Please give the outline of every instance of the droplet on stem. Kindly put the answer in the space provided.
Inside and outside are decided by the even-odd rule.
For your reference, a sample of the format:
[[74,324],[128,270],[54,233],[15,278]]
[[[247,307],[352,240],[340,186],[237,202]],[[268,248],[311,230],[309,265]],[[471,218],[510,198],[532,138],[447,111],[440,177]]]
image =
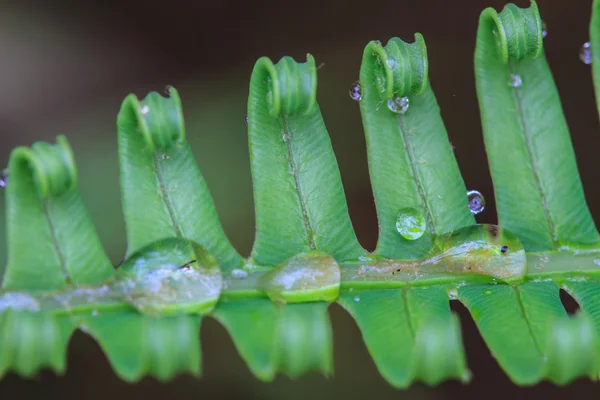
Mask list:
[[580,49],[579,53],[579,57],[581,61],[588,65],[592,64],[592,55],[591,46],[590,42],[585,42]]
[[405,96],[406,97],[396,97],[388,100],[387,105],[390,110],[395,113],[400,114],[402,115],[406,113],[409,107],[409,98]]
[[235,279],[244,279],[248,276],[248,272],[242,269],[233,269],[231,272],[231,277]]
[[480,213],[484,210],[485,206],[485,200],[482,194],[476,190],[472,190],[467,192],[468,200],[468,205],[471,213],[475,215]]

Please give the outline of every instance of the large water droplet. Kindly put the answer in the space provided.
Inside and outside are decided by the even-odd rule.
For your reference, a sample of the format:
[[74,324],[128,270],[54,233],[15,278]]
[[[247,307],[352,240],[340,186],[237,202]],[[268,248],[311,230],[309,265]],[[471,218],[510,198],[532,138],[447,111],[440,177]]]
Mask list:
[[340,269],[334,258],[329,255],[316,251],[312,251],[307,253],[299,254],[290,258],[261,277],[259,285],[273,301],[280,303],[316,301],[333,301],[338,297],[341,277]]
[[6,187],[6,186],[8,183],[8,169],[5,169],[0,172],[0,187]]
[[510,77],[508,85],[512,87],[515,88],[521,87],[523,83],[522,78],[517,74],[511,74]]
[[402,115],[406,113],[409,107],[409,98],[405,96],[406,97],[396,97],[388,100],[387,103],[388,108],[393,112]]
[[179,238],[171,238],[155,242],[142,249],[127,259],[117,271],[118,287],[127,302],[145,314],[169,314],[192,313],[202,314],[210,311],[217,304],[222,284],[222,278],[215,258],[205,249],[199,245],[190,241]]
[[362,98],[362,87],[360,82],[356,80],[351,86],[349,90],[349,94],[351,98],[355,101],[360,101]]
[[245,279],[247,276],[248,278],[248,272],[242,269],[233,269],[231,272],[231,277],[235,279]]
[[480,213],[484,210],[485,206],[485,199],[481,193],[475,190],[467,191],[468,201],[468,205],[471,212],[475,215]]
[[396,229],[403,238],[407,240],[416,240],[423,236],[427,226],[426,223],[426,219],[423,213],[413,208],[402,208],[398,213],[396,221]]
[[592,53],[591,46],[590,42],[585,42],[580,49],[579,53],[579,57],[581,61],[588,65],[592,63]]
[[545,22],[543,20],[542,23],[542,38],[545,38],[546,37],[548,32],[547,30],[547,26]]

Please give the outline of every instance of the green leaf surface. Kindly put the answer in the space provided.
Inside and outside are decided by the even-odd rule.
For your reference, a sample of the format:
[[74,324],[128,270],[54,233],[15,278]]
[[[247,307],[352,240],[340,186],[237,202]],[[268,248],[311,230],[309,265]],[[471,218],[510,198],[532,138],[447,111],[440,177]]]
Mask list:
[[6,310],[0,314],[0,377],[11,370],[23,376],[32,377],[41,369],[45,367],[50,368],[58,374],[64,373],[66,366],[66,356],[68,341],[74,329],[73,325],[68,317],[57,318],[45,313]]
[[122,200],[127,231],[128,255],[155,241],[170,237],[180,237],[197,242],[208,249],[217,259],[222,269],[228,270],[241,266],[244,261],[232,246],[221,227],[212,198],[185,137],[184,123],[179,95],[175,89],[170,88],[166,99],[154,91],[140,102],[133,94],[125,99],[118,117],[119,153],[121,176]]
[[225,327],[232,338],[236,348],[254,375],[265,381],[273,380],[277,371],[278,355],[278,349],[276,345],[277,309],[269,299],[259,298],[257,299],[226,299],[219,303],[214,313],[214,317]]
[[78,284],[97,283],[113,276],[113,269],[96,233],[95,229],[76,187],[77,183],[77,174],[74,158],[66,138],[59,136],[54,146],[40,141],[28,148],[18,147],[11,154],[8,171],[10,182],[6,188],[7,232],[8,236],[8,263],[2,285],[5,289],[57,289],[63,287],[69,281]]
[[491,8],[483,11],[480,18],[475,55],[475,77],[486,149],[495,190],[497,211],[500,225],[518,234],[527,251],[551,250],[564,246],[598,242],[599,236],[587,207],[568,130],[557,91],[543,51],[542,24],[535,1],[529,9],[522,9],[509,3],[500,14]]
[[200,364],[201,358],[199,338],[200,317],[192,316],[152,317],[141,315],[134,311],[118,311],[99,314],[82,316],[80,320],[80,328],[95,338],[98,342],[118,375],[128,381],[137,381],[145,375],[151,375],[163,381],[167,380],[179,373],[185,372],[198,376],[200,372]]
[[315,302],[313,303],[304,303],[288,304],[278,308],[277,335],[276,341],[278,358],[278,370],[292,378],[296,378],[310,371],[317,371],[326,376],[333,375],[332,331],[327,309],[327,302]]
[[408,387],[415,379],[433,385],[452,377],[466,382],[470,375],[466,368],[458,321],[450,312],[448,296],[444,288],[438,286],[429,288],[415,288],[384,290],[369,290],[343,293],[337,302],[349,312],[357,322],[368,350],[381,374],[392,385],[399,388]]
[[[467,205],[466,190],[450,145],[437,103],[428,81],[428,63],[425,44],[421,35],[417,34],[415,43],[409,44],[393,37],[384,48],[379,42],[370,42],[364,51],[360,75],[362,94],[360,109],[366,136],[369,168],[379,223],[379,238],[376,253],[387,258],[412,258],[421,256],[431,247],[432,235],[444,233],[475,223]],[[425,216],[427,234],[416,240],[407,240],[400,235],[396,226],[399,210],[410,207]],[[404,114],[392,112],[386,103],[406,96],[410,105]]]
[[248,105],[248,131],[256,216],[256,237],[252,252],[252,260],[259,265],[277,265],[297,254],[312,250],[318,250],[331,254],[337,261],[358,257],[364,253],[357,240],[350,221],[339,171],[328,134],[316,101],[316,69],[313,57],[308,54],[306,63],[297,63],[289,57],[284,57],[275,65],[267,58],[262,58],[257,61],[251,78]]

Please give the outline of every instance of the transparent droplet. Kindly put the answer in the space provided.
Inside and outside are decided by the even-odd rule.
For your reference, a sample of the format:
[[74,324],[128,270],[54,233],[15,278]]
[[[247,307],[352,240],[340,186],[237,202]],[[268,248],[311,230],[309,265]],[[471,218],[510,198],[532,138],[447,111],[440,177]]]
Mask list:
[[171,157],[166,154],[162,154],[161,157],[161,159],[166,160],[170,158]]
[[594,259],[593,261],[595,265],[600,266],[600,259]]
[[0,171],[0,187],[6,187],[6,186],[8,183],[8,169],[4,169],[1,173]]
[[547,31],[547,26],[545,22],[543,20],[542,23],[542,38],[545,38],[546,37],[548,32]]
[[582,46],[579,52],[579,57],[581,61],[588,65],[592,64],[592,55],[591,46],[590,42],[585,42]]
[[355,101],[360,101],[362,98],[362,89],[361,84],[359,81],[355,81],[351,86],[349,92],[350,97]]
[[405,96],[406,97],[396,97],[388,100],[387,105],[390,110],[395,113],[400,114],[402,115],[406,113],[409,107],[409,98]]
[[150,107],[148,105],[144,105],[140,110],[140,112],[144,115],[148,114],[150,110]]
[[91,314],[94,318],[95,317],[98,316],[99,312],[98,314],[98,310],[94,309]]
[[290,139],[290,135],[288,134],[284,134],[283,133],[282,138],[284,142],[288,142]]
[[306,294],[310,293],[310,300],[334,301],[338,296],[341,276],[340,268],[334,258],[326,254],[314,251],[296,255],[285,261],[262,276],[259,282],[259,287],[266,292],[270,299],[278,303],[298,302],[307,301]]
[[487,295],[488,295],[492,294],[492,290],[488,289],[487,289],[483,291],[485,292],[484,293]]
[[510,77],[508,84],[512,87],[515,88],[521,87],[523,83],[522,78],[517,74],[511,74]]
[[244,271],[246,270],[238,269],[233,269],[231,272],[231,277],[235,279],[245,279],[247,276],[248,278],[248,272]]
[[358,296],[356,296],[352,299],[356,302],[360,302],[360,297]]
[[245,116],[245,121],[246,127],[248,124],[248,120],[249,122],[248,117],[248,115]]
[[471,212],[475,215],[480,213],[484,210],[485,206],[485,200],[482,194],[476,190],[472,190],[467,192],[468,200],[468,205]]
[[416,240],[423,236],[427,226],[424,214],[413,208],[408,207],[400,210],[398,213],[396,221],[396,228],[399,234],[406,240]]
[[379,40],[375,40],[375,43],[380,46],[382,46],[382,42]]

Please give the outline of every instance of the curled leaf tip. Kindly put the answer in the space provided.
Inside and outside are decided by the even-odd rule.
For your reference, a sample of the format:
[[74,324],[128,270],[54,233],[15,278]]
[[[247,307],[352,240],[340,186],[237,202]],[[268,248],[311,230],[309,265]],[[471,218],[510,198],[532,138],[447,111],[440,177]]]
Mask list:
[[370,41],[365,50],[365,56],[370,58],[376,79],[374,83],[376,88],[379,92],[381,100],[385,100],[395,97],[401,97],[421,93],[426,89],[428,80],[428,62],[426,44],[421,34],[415,33],[415,42],[407,43],[396,37],[390,39],[384,47],[380,41]]
[[52,145],[44,142],[36,142],[30,148],[24,147],[19,147],[13,150],[9,164],[9,175],[13,180],[21,176],[22,172],[27,173],[31,173],[35,187],[39,196],[42,200],[47,198],[51,195],[58,195],[74,188],[77,183],[77,172],[73,154],[66,137],[61,135],[56,137],[56,144]]
[[[317,69],[313,55],[307,54],[307,61],[304,63],[298,63],[293,58],[286,56],[282,58],[277,64],[273,64],[271,60],[267,57],[260,58],[256,63],[253,75],[259,76],[264,75],[266,84],[265,97],[268,107],[269,114],[273,117],[277,117],[280,113],[289,114],[293,114],[298,113],[307,114],[311,112],[316,103],[316,98],[317,80],[316,73]],[[256,101],[261,101],[264,99],[256,99]]]
[[165,87],[165,95],[162,95],[157,92],[150,92],[145,98],[140,101],[136,96],[132,94],[127,97],[124,102],[119,115],[119,120],[132,113],[134,114],[138,122],[138,130],[144,137],[150,151],[154,151],[157,149],[166,149],[178,142],[185,140],[185,134],[184,123],[180,98],[177,90],[171,86]]
[[527,58],[536,58],[542,54],[543,46],[543,24],[540,17],[537,5],[535,1],[531,1],[530,7],[526,8],[521,8],[511,3],[507,4],[500,13],[492,8],[485,9],[482,13],[480,21],[480,28],[484,30],[484,40],[489,40],[494,44],[501,59],[506,64],[509,59],[520,60]]

